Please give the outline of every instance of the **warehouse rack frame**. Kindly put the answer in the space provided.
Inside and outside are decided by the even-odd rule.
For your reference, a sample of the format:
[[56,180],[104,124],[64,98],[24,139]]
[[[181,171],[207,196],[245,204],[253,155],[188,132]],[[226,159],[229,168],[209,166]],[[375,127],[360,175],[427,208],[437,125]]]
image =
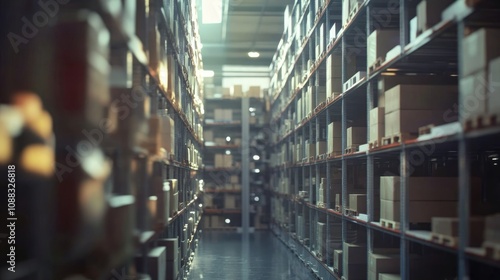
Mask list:
[[[366,113],[366,119],[361,121],[369,131],[370,111],[376,104],[377,79],[387,73],[394,76],[396,67],[399,71],[418,73],[439,72],[456,77],[461,77],[462,61],[458,57],[462,50],[464,36],[469,33],[468,27],[494,26],[498,15],[498,4],[493,1],[451,1],[445,13],[447,17],[416,38],[411,38],[410,17],[415,15],[416,4],[406,0],[392,1],[356,1],[355,7],[347,12],[343,11],[343,1],[337,0],[296,1],[285,13],[285,31],[271,65],[272,128],[274,132],[273,188],[272,229],[293,251],[299,248],[310,253],[313,257],[309,263],[318,263],[319,272],[311,268],[319,279],[341,278],[331,266],[331,251],[327,248],[328,254],[325,261],[316,256],[316,227],[313,223],[326,218],[326,224],[335,219],[342,219],[342,242],[348,238],[347,225],[353,224],[360,225],[367,234],[367,254],[375,250],[374,238],[381,234],[399,240],[401,279],[410,279],[410,252],[417,245],[447,253],[457,259],[455,272],[459,280],[478,275],[478,267],[471,273],[470,266],[487,265],[492,273],[499,273],[500,262],[484,255],[484,251],[474,249],[468,246],[470,206],[471,152],[484,152],[489,149],[498,150],[493,142],[500,134],[500,130],[496,127],[467,131],[453,128],[452,133],[446,133],[418,140],[401,139],[394,144],[376,146],[360,152],[347,153],[346,131],[355,109],[361,120]],[[415,170],[415,156],[423,156],[424,165],[442,155],[455,159],[456,168],[453,174],[458,177],[458,200],[459,236],[457,246],[449,246],[433,241],[428,230],[415,230],[410,228],[409,177]],[[329,55],[342,55],[341,84],[350,80],[352,73],[346,73],[352,55],[366,52],[366,45],[362,42],[377,28],[398,28],[400,53],[373,67],[365,63],[355,66],[356,71],[366,71],[366,77],[362,76],[336,96],[319,98],[314,94],[325,81],[322,75]],[[392,229],[382,226],[376,217],[375,201],[376,179],[381,175],[378,166],[388,160],[399,163],[391,174],[400,174],[401,206],[400,229]],[[361,162],[366,171],[367,216],[363,218],[346,216],[343,212],[335,211],[331,190],[333,180],[332,167],[341,165],[341,206],[348,205],[348,165],[353,162]],[[316,145],[324,138],[315,134],[332,122],[340,119],[342,128],[341,151],[335,154],[318,154],[303,156],[307,148],[305,139],[312,139]],[[305,211],[311,213],[309,219],[310,227],[306,229],[305,238],[298,238],[296,215]],[[326,207],[319,207],[313,204],[321,176],[325,178],[328,186],[325,199]],[[307,96],[308,87],[312,87],[312,105],[299,117],[299,111],[304,109],[303,101]],[[329,29],[338,27],[333,38],[325,39]],[[300,145],[302,155],[297,158],[294,145]],[[432,63],[432,69],[424,62],[433,62],[438,56],[443,63]],[[381,15],[392,17],[385,22],[381,21]],[[450,115],[458,115],[455,109],[450,107]],[[327,225],[326,233],[330,237],[330,229]],[[344,253],[344,272],[347,259]],[[308,192],[306,197],[298,192]],[[478,148],[479,142],[486,145]]]

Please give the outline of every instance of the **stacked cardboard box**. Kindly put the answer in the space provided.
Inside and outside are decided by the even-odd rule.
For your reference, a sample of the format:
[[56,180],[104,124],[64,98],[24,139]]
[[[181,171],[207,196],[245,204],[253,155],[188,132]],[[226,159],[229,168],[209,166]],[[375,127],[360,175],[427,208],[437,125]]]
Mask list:
[[461,52],[462,68],[462,75],[460,79],[460,104],[461,111],[460,113],[462,121],[489,113],[496,114],[500,113],[500,93],[500,74],[500,58],[494,59],[500,56],[500,43],[498,39],[500,35],[500,29],[481,28],[465,37],[463,41],[463,51]]
[[320,183],[318,186],[317,195],[317,205],[320,206],[325,206],[326,201],[325,200],[326,186],[327,188],[326,182],[326,178],[321,178]]
[[331,98],[331,97],[335,98],[342,93],[342,74],[341,70],[342,62],[342,57],[340,54],[332,53],[326,60],[326,98]]
[[232,114],[233,116],[233,112],[232,109],[214,109],[214,120],[217,122],[231,122],[233,119]]
[[262,96],[262,94],[260,86],[250,86],[248,91],[247,92],[247,96],[250,97],[257,98],[261,98]]
[[377,59],[381,58],[384,62],[387,53],[393,48],[399,44],[399,30],[395,29],[388,29],[386,30],[375,30],[368,36],[367,41],[367,65],[370,67],[374,65]]
[[224,197],[224,208],[231,209],[237,208],[236,207],[236,197],[234,195],[230,194],[225,194]]
[[[446,237],[458,238],[459,234],[459,219],[455,217],[432,217],[432,232],[435,234],[442,235]],[[483,217],[469,217],[469,246],[473,246],[476,247],[481,245],[483,241],[484,230],[485,220]]]
[[239,98],[243,96],[243,94],[242,85],[233,85],[231,88],[232,97]]
[[458,98],[457,89],[455,86],[441,85],[398,85],[385,92],[385,136],[392,136],[401,133],[417,134],[419,127],[431,124],[437,125],[444,123],[446,119],[444,116],[446,111],[452,109]]
[[204,141],[209,142],[213,142],[214,140],[214,135],[213,130],[205,130],[203,134]]
[[233,167],[233,160],[232,155],[220,154],[215,154],[215,158],[214,165],[215,168],[229,168]]
[[[449,177],[408,177],[409,182],[408,186],[409,208],[409,223],[430,223],[433,216],[450,217],[456,216],[457,212],[458,186],[458,182],[457,178]],[[396,222],[400,220],[400,178],[393,176],[382,176],[380,179],[380,199],[381,205],[380,214],[380,218]]]
[[341,122],[333,122],[329,124],[328,123],[327,134],[328,149],[327,152],[330,153],[339,153],[341,152],[342,144],[342,127]]
[[382,249],[378,248],[373,250],[373,252],[368,252],[368,280],[380,280],[380,273],[391,273],[398,274],[400,271],[400,262],[399,249]]
[[366,249],[367,249],[365,245],[358,245],[344,242],[342,251],[345,263],[347,270],[343,271],[343,275],[345,278],[350,280],[365,279],[367,278],[367,253]]
[[366,127],[350,127],[348,128],[347,129],[347,148],[349,148],[360,145],[365,144],[367,139],[366,131]]
[[417,12],[416,10],[417,20],[417,34],[419,34],[430,28],[431,28],[437,24],[441,21],[441,14],[450,4],[454,2],[454,0],[444,0],[438,1],[426,0],[422,0],[417,6]]
[[317,224],[316,246],[317,253],[321,260],[326,260],[327,255],[326,238],[327,225],[325,223],[319,222]]
[[380,142],[381,138],[384,137],[385,129],[385,109],[382,107],[377,107],[371,110],[370,111],[370,133],[369,142],[378,141]]

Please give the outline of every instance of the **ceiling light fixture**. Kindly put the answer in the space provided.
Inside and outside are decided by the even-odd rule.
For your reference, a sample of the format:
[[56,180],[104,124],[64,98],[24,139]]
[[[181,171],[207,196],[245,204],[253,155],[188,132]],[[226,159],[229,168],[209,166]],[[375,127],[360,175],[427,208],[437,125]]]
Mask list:
[[260,54],[259,52],[251,51],[252,52],[248,52],[248,56],[251,58],[257,58],[261,55]]

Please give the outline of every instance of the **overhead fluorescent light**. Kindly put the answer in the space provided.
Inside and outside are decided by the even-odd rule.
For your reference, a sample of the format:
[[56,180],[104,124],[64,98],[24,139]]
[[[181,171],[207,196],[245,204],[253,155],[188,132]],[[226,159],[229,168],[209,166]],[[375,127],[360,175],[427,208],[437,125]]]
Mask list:
[[222,6],[223,8],[222,0],[202,0],[202,23],[205,24],[218,24],[222,23]]
[[260,53],[258,52],[251,51],[253,52],[248,52],[248,56],[252,58],[256,58],[260,56]]
[[214,73],[215,75],[214,71],[210,70],[203,70],[202,75],[205,79],[206,78],[214,77]]

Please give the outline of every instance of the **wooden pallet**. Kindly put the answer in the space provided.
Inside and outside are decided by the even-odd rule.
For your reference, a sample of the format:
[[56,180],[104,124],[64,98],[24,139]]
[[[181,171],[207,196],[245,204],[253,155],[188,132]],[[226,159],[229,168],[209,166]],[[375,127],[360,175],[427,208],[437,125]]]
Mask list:
[[381,143],[381,140],[375,140],[370,142],[369,143],[369,150],[371,150],[379,147]]
[[491,242],[489,241],[485,241],[482,246],[485,250],[486,252],[486,256],[495,260],[500,260],[500,243]]
[[334,210],[341,213],[342,211],[342,207],[340,205],[336,205],[334,208]]
[[436,126],[434,124],[430,124],[425,126],[420,127],[418,131],[419,131],[418,134],[420,136],[424,135],[431,134],[432,128]]
[[350,20],[348,21],[352,20],[352,19],[357,13],[359,9],[359,2],[356,6],[355,4],[355,7],[350,11],[348,19]]
[[482,114],[466,119],[464,126],[464,131],[468,131],[486,128],[494,126],[500,125],[500,117],[496,114]]
[[320,154],[322,155],[317,155],[316,159],[319,160],[325,160],[327,156],[327,154]]
[[403,132],[390,136],[383,137],[381,141],[382,143],[381,147],[382,146],[389,145],[395,143],[401,143],[408,140],[413,139],[416,137],[411,133],[404,133]]
[[434,242],[444,245],[453,247],[457,246],[458,242],[458,237],[450,236],[432,232],[431,235],[431,240]]
[[359,145],[353,145],[350,147],[345,149],[345,154],[351,154],[357,152],[359,149]]
[[321,202],[317,202],[317,207],[322,208],[326,208],[326,207],[325,203]]
[[373,72],[381,66],[385,61],[386,60],[382,57],[378,57],[375,61],[370,67],[369,65],[369,72],[371,73]]
[[359,215],[358,211],[356,210],[345,208],[344,209],[344,214],[345,216],[354,217]]
[[400,229],[400,223],[398,222],[384,219],[380,219],[380,223],[382,227],[383,227],[391,229]]

